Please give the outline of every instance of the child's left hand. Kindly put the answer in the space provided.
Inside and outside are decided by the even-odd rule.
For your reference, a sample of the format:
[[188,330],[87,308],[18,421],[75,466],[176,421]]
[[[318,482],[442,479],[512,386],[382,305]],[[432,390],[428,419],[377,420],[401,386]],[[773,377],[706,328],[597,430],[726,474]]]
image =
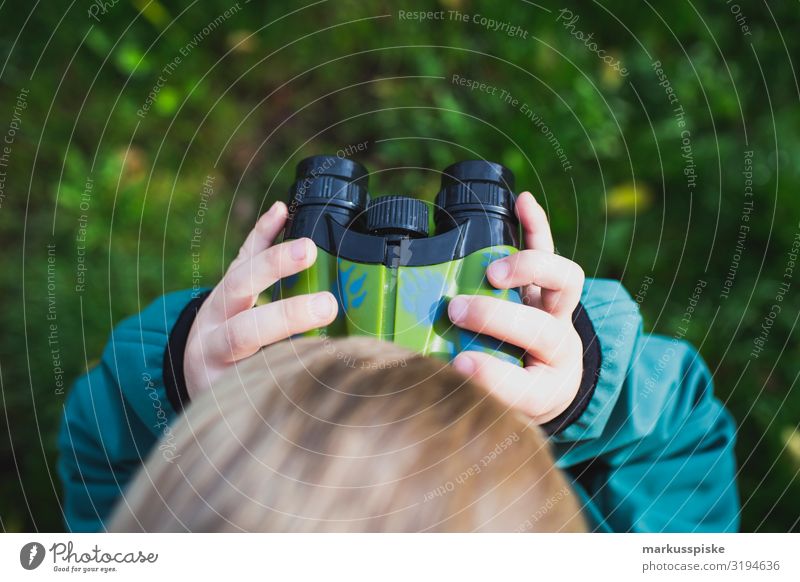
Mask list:
[[491,297],[460,295],[451,300],[448,309],[451,321],[460,327],[488,335],[525,349],[524,368],[503,361],[491,355],[473,351],[462,352],[453,361],[453,367],[485,386],[499,399],[532,417],[535,422],[542,424],[556,417],[567,408],[576,396],[583,373],[583,348],[581,340],[572,323],[572,314],[579,302],[584,282],[584,272],[578,264],[556,254],[548,221],[544,210],[529,192],[518,196],[516,211],[522,227],[526,249],[505,258],[494,261],[487,270],[487,278],[492,285],[501,289],[522,287],[523,305]]

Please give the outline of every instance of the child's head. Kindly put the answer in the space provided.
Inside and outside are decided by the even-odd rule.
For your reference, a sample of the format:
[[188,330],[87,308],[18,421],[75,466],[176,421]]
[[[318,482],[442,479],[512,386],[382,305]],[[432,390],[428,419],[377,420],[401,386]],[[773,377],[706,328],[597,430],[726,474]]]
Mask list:
[[223,382],[191,404],[137,476],[114,515],[110,529],[118,531],[477,531],[580,531],[585,527],[575,495],[555,466],[541,431],[446,365],[391,344],[363,338],[339,340],[305,339],[280,343],[238,364]]

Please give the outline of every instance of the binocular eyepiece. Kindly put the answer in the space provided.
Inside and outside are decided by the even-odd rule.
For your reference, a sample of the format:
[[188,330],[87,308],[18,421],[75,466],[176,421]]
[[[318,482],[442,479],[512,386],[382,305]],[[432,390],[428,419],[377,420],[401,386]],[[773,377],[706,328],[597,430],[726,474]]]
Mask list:
[[[387,196],[371,199],[368,192],[369,172],[359,163],[345,158],[321,155],[304,159],[297,166],[296,179],[290,191],[290,238],[308,236],[313,227],[312,222],[321,220],[323,214],[332,215],[348,227],[378,235],[393,234],[415,238],[429,236],[428,205],[414,198],[403,196]],[[514,211],[514,174],[507,168],[497,163],[480,160],[468,160],[448,166],[442,173],[441,187],[435,201],[434,220],[437,234],[449,230],[469,218],[487,221],[516,222]]]
[[514,186],[514,177],[512,171],[497,163],[478,160],[461,161],[448,167],[442,173],[441,188],[436,198],[436,227],[445,230],[451,228],[468,217],[483,217],[488,214],[501,219],[511,219],[516,221],[514,210],[516,198],[513,192]]
[[288,232],[291,238],[304,237],[325,214],[329,214],[349,225],[356,218],[362,215],[369,201],[369,195],[367,190],[368,172],[362,165],[351,160],[334,156],[317,155],[304,159],[296,166],[296,179],[290,190]]
[[286,229],[286,238],[308,237],[320,248],[337,255],[368,263],[381,260],[387,254],[386,245],[398,245],[402,240],[412,244],[408,248],[415,264],[434,264],[463,257],[474,251],[496,245],[519,247],[519,226],[515,213],[514,176],[509,169],[493,162],[470,160],[448,166],[442,173],[441,185],[434,205],[406,196],[382,196],[371,199],[368,191],[369,171],[357,162],[336,156],[313,156],[298,163],[295,181],[290,190],[289,219]]

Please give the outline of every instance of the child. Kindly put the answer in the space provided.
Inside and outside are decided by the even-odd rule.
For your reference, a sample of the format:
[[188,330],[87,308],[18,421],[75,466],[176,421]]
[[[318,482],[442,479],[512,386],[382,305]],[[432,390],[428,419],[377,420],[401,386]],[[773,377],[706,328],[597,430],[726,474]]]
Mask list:
[[[526,351],[524,369],[476,352],[463,352],[452,362],[455,368],[485,388],[493,397],[537,423],[550,437],[558,467],[569,473],[575,491],[584,498],[583,510],[591,531],[732,531],[739,526],[733,450],[735,427],[728,413],[713,396],[710,373],[696,352],[684,342],[643,334],[637,305],[617,282],[584,279],[580,267],[556,254],[544,210],[528,192],[518,196],[516,211],[523,230],[526,249],[489,265],[487,279],[498,288],[523,287],[523,305],[486,297],[455,296],[447,309],[454,324],[522,347]],[[212,291],[193,298],[190,292],[170,293],[116,328],[98,366],[78,380],[68,400],[60,438],[59,471],[65,487],[65,518],[70,531],[99,531],[144,458],[158,442],[165,459],[178,454],[170,423],[188,402],[211,390],[234,365],[269,344],[330,323],[336,317],[337,303],[327,291],[254,307],[258,294],[278,280],[308,268],[316,258],[316,247],[306,238],[272,246],[286,219],[287,207],[277,202],[258,222],[223,279]]]
[[538,427],[441,362],[371,338],[356,337],[327,340],[306,338],[282,342],[238,364],[216,383],[213,391],[199,396],[174,425],[174,441],[180,456],[172,465],[155,450],[126,492],[108,525],[111,531],[175,532],[258,531],[262,532],[585,531],[586,526],[576,498],[562,472],[555,469],[544,437]]

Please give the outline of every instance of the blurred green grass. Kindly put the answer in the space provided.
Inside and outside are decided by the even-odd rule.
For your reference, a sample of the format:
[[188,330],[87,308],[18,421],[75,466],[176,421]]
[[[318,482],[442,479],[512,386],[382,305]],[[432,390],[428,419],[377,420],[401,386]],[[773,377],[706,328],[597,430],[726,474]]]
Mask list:
[[[0,217],[0,240],[3,248],[0,377],[2,381],[0,517],[5,531],[61,529],[54,437],[65,396],[55,389],[47,288],[49,275],[54,288],[58,355],[69,382],[96,361],[113,325],[163,292],[192,286],[193,265],[190,247],[205,177],[214,176],[215,192],[203,217],[200,261],[201,285],[213,285],[261,210],[284,195],[300,158],[366,141],[368,149],[356,157],[371,169],[411,167],[377,173],[371,182],[375,192],[410,193],[432,200],[439,176],[422,168],[442,168],[460,158],[483,157],[505,163],[548,209],[560,253],[578,260],[588,275],[618,278],[635,294],[647,276],[654,279],[641,305],[646,327],[668,335],[680,334],[681,320],[698,279],[708,281],[686,333],[713,369],[717,392],[741,425],[738,447],[744,530],[783,531],[796,527],[800,509],[800,449],[796,280],[758,358],[749,355],[782,281],[800,217],[798,61],[800,15],[793,3],[741,4],[752,34],[746,36],[723,3],[710,0],[651,7],[619,1],[572,5],[580,29],[627,67],[627,77],[614,72],[556,19],[562,4],[455,0],[411,3],[336,1],[281,7],[275,3],[212,0],[179,9],[165,2],[120,1],[92,20],[83,6],[64,13],[54,7],[33,11],[30,3],[6,2],[1,10],[0,44],[6,64],[0,76],[0,123],[10,120],[20,89],[30,90],[11,153]],[[572,168],[566,172],[546,134],[504,99],[452,84],[453,73],[503,89],[538,113],[563,148]],[[528,38],[512,37],[471,22],[402,20],[399,10],[457,10],[519,25]],[[756,201],[729,297],[722,297],[742,223],[744,151],[753,150]],[[675,113],[651,65],[659,59],[685,111],[698,185],[689,191]],[[85,252],[85,290],[77,292],[79,252]],[[138,115],[161,75],[163,85],[148,112]],[[48,274],[47,244],[55,245],[55,259]],[[92,194],[82,199],[89,178]]]

